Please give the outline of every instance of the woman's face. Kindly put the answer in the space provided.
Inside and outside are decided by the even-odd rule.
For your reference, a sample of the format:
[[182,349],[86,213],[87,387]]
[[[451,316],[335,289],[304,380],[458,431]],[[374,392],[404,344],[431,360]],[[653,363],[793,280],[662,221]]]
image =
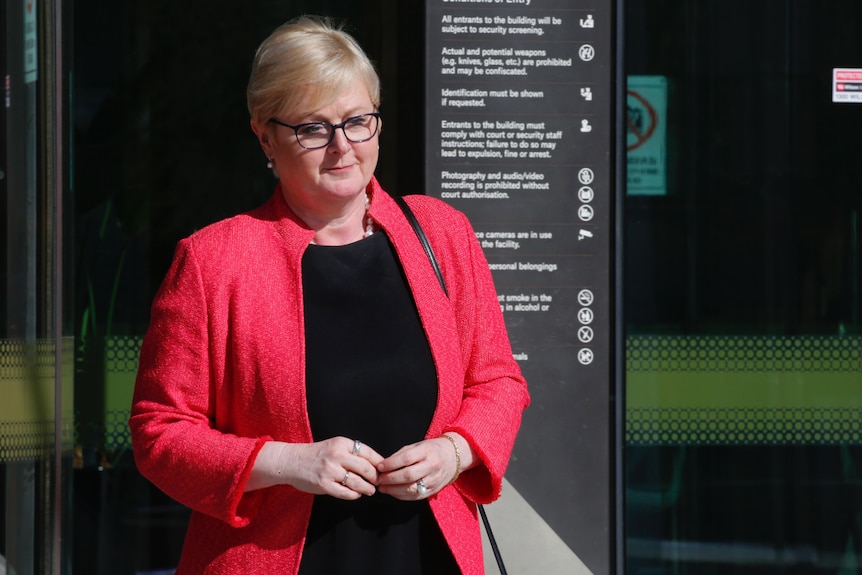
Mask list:
[[[332,141],[325,147],[314,149],[306,149],[299,145],[293,129],[276,124],[270,124],[272,131],[266,126],[254,126],[264,151],[271,158],[279,177],[288,203],[297,202],[308,208],[321,207],[353,198],[364,191],[374,172],[378,159],[378,132],[368,141],[357,143],[347,141],[343,129],[335,129]],[[375,111],[367,90],[360,81],[330,104],[304,116],[287,115],[275,119],[291,125],[320,121],[338,124],[349,118]]]

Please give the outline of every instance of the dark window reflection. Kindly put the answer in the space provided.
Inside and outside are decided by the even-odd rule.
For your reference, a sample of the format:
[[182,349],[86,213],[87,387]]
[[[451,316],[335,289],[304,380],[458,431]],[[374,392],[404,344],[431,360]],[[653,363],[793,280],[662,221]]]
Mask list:
[[862,563],[860,384],[862,376],[862,342],[860,326],[859,214],[862,207],[862,105],[832,103],[832,69],[862,64],[862,4],[854,0],[689,2],[681,0],[632,0],[626,3],[627,74],[666,76],[670,85],[667,118],[667,195],[629,198],[626,206],[625,317],[628,330],[626,488],[627,574],[829,574],[855,572]]

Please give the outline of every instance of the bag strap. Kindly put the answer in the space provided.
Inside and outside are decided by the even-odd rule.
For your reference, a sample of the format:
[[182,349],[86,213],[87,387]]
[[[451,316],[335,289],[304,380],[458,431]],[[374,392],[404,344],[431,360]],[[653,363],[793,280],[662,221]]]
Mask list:
[[[448,297],[448,293],[442,273],[438,262],[429,241],[412,210],[402,196],[392,196],[403,212],[418,238],[430,262],[441,287],[443,291]],[[501,575],[507,575],[502,556],[492,531],[491,526],[484,508],[483,504],[477,504],[478,509],[484,526]]]
[[435,255],[429,241],[412,210],[402,196],[393,196],[393,198],[402,210],[418,238],[431,264],[440,285],[443,291],[448,297],[448,293],[442,273]]
[[502,556],[492,531],[490,523],[483,505],[481,504],[477,504],[478,509],[485,527],[487,535],[501,575],[507,575],[507,571],[506,571]]

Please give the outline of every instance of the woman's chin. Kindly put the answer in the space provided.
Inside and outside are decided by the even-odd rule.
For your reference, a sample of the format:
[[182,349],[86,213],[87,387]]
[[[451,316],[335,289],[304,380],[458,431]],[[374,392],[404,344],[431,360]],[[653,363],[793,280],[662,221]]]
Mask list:
[[355,196],[364,192],[367,185],[368,181],[362,178],[347,174],[341,176],[337,175],[329,175],[321,180],[321,187],[327,194],[346,198]]

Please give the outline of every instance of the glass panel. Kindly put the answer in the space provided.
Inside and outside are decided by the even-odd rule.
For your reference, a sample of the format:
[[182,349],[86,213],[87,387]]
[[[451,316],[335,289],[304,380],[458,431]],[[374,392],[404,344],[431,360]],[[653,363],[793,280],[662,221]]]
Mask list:
[[832,69],[862,65],[862,4],[854,0],[828,2],[763,0],[741,1],[629,0],[626,4],[626,48],[629,83],[629,194],[625,216],[627,362],[626,457],[626,574],[694,573],[702,574],[855,573],[862,564],[862,327],[859,315],[859,219],[862,165],[857,137],[862,129],[862,104],[832,102]]
[[60,549],[53,544],[60,536],[61,505],[69,483],[58,484],[63,476],[57,450],[71,448],[71,400],[66,408],[56,400],[72,396],[72,344],[57,331],[61,309],[55,296],[61,294],[59,253],[59,193],[51,176],[55,173],[57,146],[46,127],[53,125],[53,71],[43,63],[52,61],[55,54],[39,53],[52,43],[51,6],[37,6],[36,2],[0,2],[0,28],[3,40],[0,50],[0,64],[5,84],[3,109],[0,115],[0,216],[0,268],[3,274],[0,284],[0,471],[0,572],[21,575],[52,572],[60,563]]
[[421,21],[405,27],[410,15],[380,1],[296,1],[290,2],[217,0],[204,2],[138,1],[109,3],[86,0],[74,2],[73,164],[75,197],[76,444],[74,505],[74,572],[92,575],[154,574],[174,571],[180,551],[189,513],[138,475],[130,451],[127,423],[141,340],[148,324],[150,303],[168,267],[177,241],[211,222],[256,206],[268,199],[276,185],[250,127],[244,92],[255,47],[279,24],[304,13],[325,14],[345,23],[382,71],[384,132],[378,176],[385,186],[420,192],[421,170],[398,170],[398,165],[421,166],[421,107],[416,105],[414,74],[422,78],[414,63],[421,57]]

